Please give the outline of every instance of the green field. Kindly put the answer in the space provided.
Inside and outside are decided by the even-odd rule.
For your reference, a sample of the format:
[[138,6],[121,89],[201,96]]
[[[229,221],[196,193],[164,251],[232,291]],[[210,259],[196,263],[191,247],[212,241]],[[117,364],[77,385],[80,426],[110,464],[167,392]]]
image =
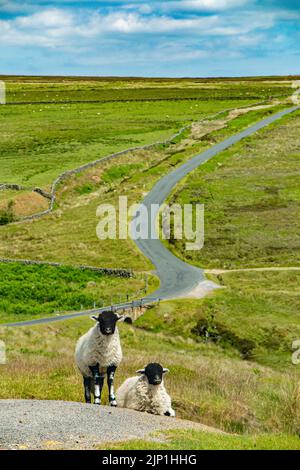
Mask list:
[[171,335],[182,336],[186,341],[190,338],[209,349],[212,345],[216,347],[222,355],[248,360],[283,371],[289,369],[297,373],[297,367],[293,366],[291,360],[293,341],[300,337],[300,306],[299,302],[300,272],[263,272],[229,273],[212,277],[213,280],[223,287],[212,295],[200,300],[182,300],[175,302],[164,302],[158,310],[152,310],[137,320],[136,326],[145,330],[158,333],[164,331]]
[[[197,153],[206,149],[213,143],[223,140],[227,136],[244,128],[275,111],[282,109],[282,104],[267,108],[251,110],[245,114],[235,115],[225,112],[216,117],[197,124],[169,144],[159,145],[152,149],[135,151],[112,160],[101,163],[91,169],[64,180],[58,189],[56,201],[56,210],[50,215],[31,223],[2,227],[0,237],[0,256],[8,258],[26,258],[67,263],[85,264],[112,267],[129,267],[139,270],[151,269],[151,265],[139,252],[131,240],[98,240],[96,236],[96,209],[100,203],[117,204],[119,195],[127,195],[131,204],[141,200],[159,178]],[[43,236],[47,231],[48,237]]]
[[300,247],[298,234],[300,229],[300,165],[300,113],[298,112],[284,119],[279,122],[223,152],[188,176],[176,189],[170,199],[173,203],[201,203],[205,205],[205,246],[200,252],[185,252],[185,240],[172,242],[169,246],[174,253],[198,266],[232,269],[238,267],[281,266],[300,266]]
[[[18,321],[34,318],[50,316],[54,314],[71,311],[89,310],[98,307],[123,302],[136,298],[144,295],[145,281],[141,278],[122,278],[108,275],[88,269],[83,270],[72,266],[26,265],[19,263],[0,263],[0,324],[5,322]],[[152,285],[152,279],[150,278],[150,289]]]
[[52,103],[92,101],[96,102],[115,101],[175,100],[192,100],[213,101],[226,99],[231,100],[236,100],[248,98],[252,100],[268,99],[272,97],[280,98],[290,95],[290,86],[295,77],[262,78],[252,79],[247,78],[243,79],[180,79],[158,78],[154,79],[140,78],[127,78],[65,77],[1,77],[7,84],[7,103],[25,103],[48,102]]
[[[182,300],[172,302],[164,302],[150,310],[132,326],[125,324],[120,324],[124,360],[116,375],[116,386],[120,385],[125,378],[134,375],[136,370],[155,359],[171,370],[166,379],[166,386],[172,397],[177,416],[212,426],[232,433],[245,434],[277,433],[298,436],[300,427],[299,386],[299,375],[297,366],[291,366],[290,357],[286,362],[287,367],[283,370],[277,367],[264,366],[252,359],[246,361],[234,347],[223,344],[202,341],[193,334],[188,334],[189,328],[195,326],[203,308],[199,300]],[[89,318],[82,318],[43,326],[0,329],[0,338],[5,341],[7,350],[7,364],[0,367],[0,398],[32,398],[82,401],[83,397],[81,376],[75,368],[73,355],[76,341],[93,323]],[[106,387],[104,393],[104,403],[108,402]],[[270,353],[274,355],[274,349],[269,346]],[[247,337],[247,330],[240,333]],[[189,320],[184,322],[183,315]]]
[[234,436],[187,430],[182,430],[170,431],[158,434],[153,436],[153,441],[149,440],[143,441],[144,440],[131,441],[120,443],[114,443],[98,448],[101,450],[169,450],[261,450],[300,450],[300,443],[297,437],[285,435],[274,435]]
[[1,139],[0,148],[1,182],[22,184],[27,187],[41,186],[48,187],[61,172],[81,165],[117,151],[162,140],[172,135],[182,126],[224,109],[233,108],[273,98],[282,98],[291,94],[289,84],[245,83],[211,83],[175,82],[153,86],[146,82],[134,82],[69,81],[58,83],[50,79],[46,81],[7,81],[7,106],[0,107],[0,129]]

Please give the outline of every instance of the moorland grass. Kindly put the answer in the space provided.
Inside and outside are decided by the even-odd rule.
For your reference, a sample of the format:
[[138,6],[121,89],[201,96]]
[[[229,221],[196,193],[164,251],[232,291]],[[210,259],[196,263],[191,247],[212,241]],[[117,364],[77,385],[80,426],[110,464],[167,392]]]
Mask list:
[[272,97],[290,96],[291,84],[294,78],[290,77],[284,81],[280,79],[274,81],[274,78],[262,80],[244,79],[235,79],[231,80],[217,79],[161,79],[125,78],[59,77],[2,77],[7,85],[7,99],[8,103],[25,102],[52,102],[56,103],[76,101],[113,101],[162,100],[198,99],[205,101],[229,99],[231,100],[244,99],[245,96],[251,100],[268,99]]
[[[119,195],[128,195],[129,204],[142,200],[143,196],[150,190],[158,179],[196,154],[206,149],[214,142],[222,140],[233,132],[244,128],[281,108],[281,105],[274,108],[255,110],[226,122],[227,112],[220,120],[207,122],[210,129],[217,129],[206,136],[207,123],[203,125],[203,131],[201,135],[202,123],[168,145],[162,145],[150,150],[141,150],[124,155],[116,161],[106,161],[89,170],[65,180],[58,189],[56,210],[50,215],[33,222],[2,227],[0,237],[0,256],[11,258],[26,258],[81,264],[98,265],[110,267],[131,267],[138,270],[151,269],[151,264],[138,250],[132,240],[99,240],[96,235],[97,218],[96,211],[99,203],[109,203],[117,207]],[[201,138],[197,137],[199,131]]]
[[[165,302],[148,310],[133,326],[120,325],[125,360],[117,374],[117,384],[148,362],[155,360],[172,369],[166,380],[178,416],[207,424],[234,433],[271,434],[266,437],[220,437],[187,436],[179,432],[169,437],[169,448],[199,448],[199,438],[205,448],[258,447],[291,448],[297,447],[300,424],[299,393],[299,370],[291,362],[291,343],[299,334],[299,298],[299,273],[240,273],[222,274],[216,280],[225,288],[202,300],[188,299]],[[59,189],[56,210],[49,216],[38,221],[1,227],[0,256],[38,259],[115,267],[132,267],[141,270],[150,269],[151,265],[137,250],[131,241],[109,240],[100,242],[96,237],[96,207],[103,202],[116,203],[119,195],[127,194],[131,202],[139,202],[161,176],[202,150],[273,112],[277,108],[252,112],[219,127],[213,120],[209,134],[199,137],[190,130],[170,145],[127,155],[113,162],[107,162],[64,182]],[[0,338],[6,342],[8,363],[0,368],[0,398],[22,398],[53,399],[83,401],[81,378],[74,365],[73,354],[76,339],[92,324],[88,318],[30,328],[0,329]],[[296,173],[294,159],[297,155],[292,138],[297,139],[296,117],[292,116],[273,126],[268,147],[262,147],[271,129],[264,131],[229,150],[227,159],[216,157],[201,168],[208,179],[214,181],[214,187],[202,186],[203,180],[197,180],[192,191],[185,196],[187,201],[203,201],[203,197],[217,202],[209,212],[209,224],[217,230],[224,230],[223,201],[219,194],[211,198],[211,189],[217,189],[228,180],[227,190],[223,191],[233,205],[244,184],[246,188],[242,202],[245,207],[256,205],[256,187],[247,180],[248,173],[254,169],[254,180],[267,152],[273,152],[273,139],[276,151],[267,168],[278,186],[278,179],[283,171],[285,185],[274,192],[273,182],[262,180],[263,187],[271,187],[270,192],[264,189],[268,206],[276,205],[271,217],[282,210],[276,198],[284,198],[289,221],[279,234],[285,238],[289,226],[296,227],[293,215],[297,214],[297,189],[291,182]],[[273,243],[279,220],[265,217],[269,225],[263,226],[256,210],[242,211],[244,232],[239,232],[239,244],[249,229],[254,242],[246,257],[236,256],[237,245],[232,244],[232,236],[240,226],[237,218],[225,219],[229,239],[227,244],[215,243],[213,248],[201,251],[201,265],[217,267],[265,264],[272,254],[275,264],[287,263],[287,251],[277,250]],[[176,108],[181,117],[175,119],[177,129],[185,122],[184,116],[194,119],[224,109],[225,102],[218,101],[219,93],[228,97],[228,82],[201,84],[212,97],[214,88],[218,88],[213,106],[209,101],[168,102],[168,110]],[[58,141],[59,145],[53,149],[54,158],[61,144],[68,164],[85,160],[86,144],[94,133],[88,118],[82,141],[82,160],[76,155],[67,160],[73,133],[66,130],[67,139],[60,141],[59,133],[48,137],[52,147]],[[136,102],[131,102],[127,109],[139,117],[150,108],[154,122],[160,112],[159,122],[166,126],[166,103],[139,103],[141,115],[135,114]],[[48,176],[41,175],[38,162],[30,157],[30,164],[36,162],[36,172],[26,176],[28,184],[34,181],[46,182],[54,171],[50,164]],[[244,165],[242,173],[235,163],[228,174],[224,171],[231,159]],[[257,159],[249,169],[248,152],[257,150]],[[269,84],[260,81],[255,97],[266,97],[260,91]],[[293,231],[287,250],[297,245]],[[152,443],[122,444],[150,448]],[[145,86],[133,80],[130,86],[137,88]],[[18,122],[18,105],[11,108]],[[61,162],[55,160],[55,170],[61,170]],[[91,117],[98,106],[94,103],[83,106],[93,106]],[[254,97],[254,91],[249,90],[248,102]],[[183,257],[179,247],[175,245],[176,253]],[[111,110],[112,103],[100,104]],[[28,155],[34,155],[30,142]],[[89,147],[89,160],[94,150]],[[38,139],[36,156],[40,154]],[[243,158],[237,158],[244,148]],[[126,87],[119,82],[113,86]],[[57,119],[62,115],[57,108]],[[78,128],[84,124],[78,119]],[[162,132],[171,131],[171,125]],[[245,98],[246,83],[242,93]],[[236,174],[241,175],[237,184]],[[267,260],[262,254],[268,253]],[[188,109],[195,106],[194,112]]]
[[201,203],[205,205],[205,243],[203,249],[197,252],[185,252],[185,240],[174,240],[167,245],[176,255],[198,266],[233,269],[237,267],[282,266],[300,266],[300,246],[296,235],[300,229],[300,174],[299,170],[300,154],[299,150],[300,140],[300,113],[297,112],[290,116],[233,146],[193,172],[178,186],[170,198],[172,202],[181,204],[188,203]]
[[[141,277],[123,278],[108,275],[88,269],[83,270],[70,266],[26,265],[19,263],[0,263],[0,323],[19,321],[35,318],[51,316],[62,312],[86,310],[121,302],[133,299],[145,295],[145,281]],[[148,286],[153,289],[152,278],[150,276]]]
[[221,355],[231,357],[242,358],[283,371],[288,369],[300,373],[300,368],[292,365],[292,343],[300,337],[300,301],[299,297],[300,279],[300,272],[292,271],[281,272],[251,272],[229,273],[211,277],[223,288],[215,291],[214,294],[198,300],[185,299],[165,302],[150,310],[136,321],[135,326],[154,333],[163,332],[170,335],[182,337],[186,340],[191,339],[209,348],[212,344],[218,348]]
[[180,430],[172,430],[154,434],[151,439],[145,440],[129,440],[124,442],[114,443],[108,443],[99,447],[100,450],[221,450],[300,450],[300,439],[296,436],[277,434],[245,435],[241,436],[220,434],[216,433],[192,430],[178,429]]
[[[23,184],[28,187],[41,186],[48,188],[54,179],[64,171],[98,159],[103,156],[125,149],[165,140],[185,125],[222,110],[238,107],[278,96],[285,97],[289,89],[283,86],[278,90],[270,85],[268,89],[257,85],[257,92],[252,93],[236,86],[236,93],[225,87],[218,88],[215,84],[217,96],[210,90],[198,88],[193,102],[185,98],[190,89],[182,87],[175,89],[170,88],[162,89],[153,88],[151,93],[161,98],[161,102],[147,99],[148,88],[119,89],[112,86],[108,89],[87,82],[71,85],[62,81],[61,83],[37,82],[30,84],[22,82],[8,84],[8,98],[16,96],[18,100],[22,98],[28,104],[2,106],[0,110],[0,129],[1,139],[0,148],[1,182]],[[97,102],[98,93],[108,93],[114,101],[106,103]],[[180,101],[169,100],[168,89],[172,92]],[[80,101],[81,94],[88,95],[83,97],[83,102],[67,102],[76,98]],[[119,101],[122,91],[126,91],[125,101]],[[49,104],[37,103],[41,100],[50,100]],[[209,94],[204,100],[200,97],[203,92]],[[144,95],[145,100],[139,101],[140,95]]]
[[[216,427],[233,433],[283,433],[291,435],[299,434],[300,419],[299,398],[299,377],[294,370],[277,371],[269,367],[262,366],[255,362],[244,360],[219,345],[212,343],[205,344],[183,336],[172,334],[164,328],[154,332],[121,323],[120,328],[124,354],[124,360],[116,375],[116,386],[120,385],[124,379],[135,374],[136,370],[153,361],[159,362],[171,370],[166,379],[166,386],[172,397],[177,416]],[[94,323],[86,317],[42,326],[0,329],[0,338],[6,342],[7,364],[0,367],[0,398],[42,399],[83,401],[82,379],[74,364],[74,351],[76,340]],[[186,307],[197,309],[200,301],[189,301]],[[173,304],[171,313],[178,318],[183,309],[179,304],[177,315]],[[107,403],[107,387],[104,391],[104,403]]]

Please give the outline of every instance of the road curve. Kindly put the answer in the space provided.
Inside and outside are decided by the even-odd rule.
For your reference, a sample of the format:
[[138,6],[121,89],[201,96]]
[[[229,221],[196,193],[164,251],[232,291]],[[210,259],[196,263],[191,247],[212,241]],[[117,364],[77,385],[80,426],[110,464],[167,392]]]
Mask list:
[[[168,250],[159,239],[151,239],[150,232],[155,233],[155,220],[160,207],[179,181],[192,171],[219,153],[245,138],[285,116],[300,109],[300,106],[295,106],[282,111],[262,120],[239,133],[226,139],[220,143],[197,155],[176,169],[159,180],[141,204],[147,207],[149,215],[151,204],[156,205],[155,209],[152,213],[152,217],[145,221],[149,228],[147,237],[143,239],[136,239],[135,243],[145,256],[154,264],[158,276],[160,280],[160,286],[158,290],[143,299],[144,303],[150,303],[162,299],[168,299],[184,297],[191,293],[194,289],[201,285],[204,291],[208,291],[218,287],[206,279],[204,270],[188,264],[179,259]],[[104,308],[74,313],[53,317],[14,323],[0,324],[0,327],[8,327],[30,326],[55,322],[98,313],[110,307],[104,307]],[[135,217],[131,225],[131,232],[138,229],[138,209]],[[132,302],[122,304],[114,305],[115,310],[121,310],[132,306]],[[141,299],[135,302],[135,306],[140,306]]]
[[[160,288],[151,295],[162,299],[167,299],[183,297],[190,293],[202,283],[204,291],[212,289],[217,286],[206,280],[204,270],[190,265],[177,258],[167,249],[159,239],[151,239],[150,232],[155,233],[155,220],[159,212],[159,208],[170,194],[178,182],[189,173],[219,153],[245,138],[276,121],[286,115],[300,109],[300,106],[294,106],[268,117],[233,136],[230,137],[220,143],[197,155],[158,181],[158,182],[148,194],[142,203],[147,208],[148,214],[152,205],[156,205],[151,218],[149,215],[148,220],[143,220],[141,224],[147,223],[149,228],[147,238],[134,240],[138,247],[143,253],[155,266],[160,282]],[[138,230],[141,209],[138,209],[131,228],[132,233]]]

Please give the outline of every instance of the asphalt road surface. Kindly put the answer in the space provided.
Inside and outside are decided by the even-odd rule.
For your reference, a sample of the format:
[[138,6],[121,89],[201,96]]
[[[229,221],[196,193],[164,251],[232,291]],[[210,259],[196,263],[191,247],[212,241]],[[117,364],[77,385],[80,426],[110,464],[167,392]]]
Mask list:
[[[300,106],[294,106],[270,116],[251,126],[243,131],[238,133],[211,147],[207,150],[195,156],[184,164],[162,178],[158,182],[148,194],[142,203],[147,208],[149,216],[144,222],[148,224],[148,232],[144,238],[135,240],[138,247],[148,259],[152,262],[156,269],[157,274],[160,280],[160,286],[158,290],[144,299],[148,303],[160,299],[170,299],[174,298],[185,297],[201,284],[206,291],[213,289],[217,286],[206,279],[203,269],[198,268],[188,264],[179,259],[168,250],[159,239],[154,239],[150,234],[155,232],[155,219],[159,211],[160,207],[181,179],[214,156],[254,133],[278,120],[284,116],[300,109]],[[97,309],[95,310],[68,314],[60,316],[3,325],[1,326],[27,326],[58,321],[101,312],[104,309]],[[138,231],[139,217],[136,217],[131,226],[131,232]],[[115,306],[116,310],[120,310],[131,305],[131,303],[120,304]],[[151,205],[156,205],[155,209],[150,218],[150,211]],[[139,210],[135,213],[138,215]]]

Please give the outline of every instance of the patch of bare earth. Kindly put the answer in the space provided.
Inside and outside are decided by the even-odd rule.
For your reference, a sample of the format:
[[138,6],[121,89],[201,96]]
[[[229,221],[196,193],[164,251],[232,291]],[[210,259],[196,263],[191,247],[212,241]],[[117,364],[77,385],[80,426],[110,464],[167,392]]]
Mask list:
[[[49,200],[37,193],[33,191],[26,192],[22,192],[18,194],[13,198],[14,204],[13,210],[16,217],[22,217],[34,214],[48,209],[49,205]],[[0,210],[7,208],[8,201],[4,199],[4,200],[0,201]]]
[[205,273],[209,274],[213,274],[216,275],[229,273],[246,272],[252,272],[250,271],[259,272],[272,271],[276,272],[285,271],[300,271],[300,267],[262,267],[258,268],[242,268],[229,270],[223,269],[217,269],[205,270]]

